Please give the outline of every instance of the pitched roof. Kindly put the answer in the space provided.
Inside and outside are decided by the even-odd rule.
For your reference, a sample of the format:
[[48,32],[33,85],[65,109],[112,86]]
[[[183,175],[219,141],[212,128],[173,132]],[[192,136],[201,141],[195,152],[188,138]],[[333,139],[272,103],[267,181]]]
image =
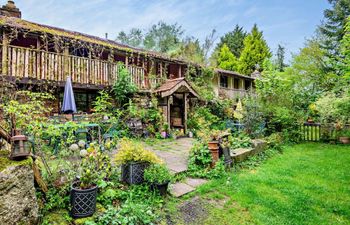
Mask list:
[[65,29],[55,27],[32,22],[18,18],[14,17],[0,16],[0,27],[13,27],[23,29],[34,33],[38,32],[39,33],[48,33],[53,35],[57,35],[62,37],[66,37],[66,38],[79,40],[92,43],[121,50],[121,51],[138,53],[151,56],[162,59],[174,62],[181,64],[188,64],[189,62],[184,60],[173,58],[161,53],[153,51],[146,50],[139,48],[133,47],[111,40],[79,32],[74,31],[70,31]]
[[172,95],[175,92],[182,88],[181,92],[188,92],[192,94],[194,96],[198,98],[199,98],[199,96],[188,81],[183,77],[181,78],[179,78],[168,80],[158,88],[155,91],[154,89],[154,93],[157,93],[161,95],[161,97],[164,97]]
[[227,75],[230,75],[243,78],[248,79],[254,80],[256,78],[249,76],[240,74],[237,72],[227,70],[219,69],[215,69],[215,72],[220,73]]

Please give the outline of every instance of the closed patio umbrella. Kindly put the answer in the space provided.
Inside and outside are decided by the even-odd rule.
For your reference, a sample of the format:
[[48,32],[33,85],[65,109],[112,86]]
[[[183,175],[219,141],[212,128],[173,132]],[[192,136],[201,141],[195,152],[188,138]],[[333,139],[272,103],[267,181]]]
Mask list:
[[64,94],[63,101],[61,109],[62,112],[68,114],[77,112],[74,95],[71,78],[72,77],[68,76],[66,82],[64,90]]

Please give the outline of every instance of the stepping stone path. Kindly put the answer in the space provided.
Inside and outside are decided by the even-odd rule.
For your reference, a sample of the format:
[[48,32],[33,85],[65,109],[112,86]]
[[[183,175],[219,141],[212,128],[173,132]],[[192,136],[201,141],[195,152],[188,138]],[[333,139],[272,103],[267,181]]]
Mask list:
[[186,178],[184,181],[185,182],[179,182],[172,185],[171,184],[170,191],[170,192],[173,196],[178,197],[182,196],[195,190],[196,188],[197,187],[208,182],[207,180],[203,179]]
[[[147,145],[145,142],[145,148],[152,151],[165,162],[167,166],[171,171],[172,173],[176,174],[181,173],[187,171],[188,167],[188,162],[189,152],[193,145],[194,139],[190,138],[181,138],[176,140],[166,142],[161,142],[154,145]],[[170,186],[170,192],[174,197],[179,197],[195,190],[199,186],[207,182],[207,180],[201,179],[186,178],[183,182],[179,182],[174,184]]]
[[149,145],[144,143],[146,149],[153,151],[156,155],[162,159],[170,170],[175,174],[187,171],[188,167],[188,160],[190,149],[192,148],[194,140],[193,138],[181,138],[176,140],[160,142],[153,145]]

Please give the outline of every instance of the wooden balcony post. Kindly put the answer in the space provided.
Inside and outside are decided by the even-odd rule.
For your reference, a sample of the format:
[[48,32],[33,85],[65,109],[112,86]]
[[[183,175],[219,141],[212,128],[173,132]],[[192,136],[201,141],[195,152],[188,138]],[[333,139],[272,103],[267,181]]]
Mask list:
[[125,67],[128,67],[128,63],[129,59],[128,61],[128,56],[126,56],[125,59]]
[[69,51],[68,47],[65,47],[64,52],[64,75],[63,79],[67,79],[66,78],[69,74]]
[[3,35],[2,50],[2,74],[4,75],[8,75],[8,45],[9,43],[7,34],[4,32],[3,31]]

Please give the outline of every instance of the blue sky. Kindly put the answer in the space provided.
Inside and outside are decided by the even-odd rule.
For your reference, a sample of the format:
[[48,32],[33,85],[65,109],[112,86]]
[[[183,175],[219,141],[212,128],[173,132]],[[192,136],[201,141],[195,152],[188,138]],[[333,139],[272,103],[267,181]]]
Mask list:
[[[110,39],[114,39],[120,30],[128,30],[133,27],[146,29],[160,20],[170,23],[177,22],[182,25],[188,35],[197,37],[203,40],[214,27],[217,31],[217,35],[220,36],[231,30],[237,23],[249,31],[255,22],[264,33],[264,37],[274,53],[278,44],[284,45],[288,52],[286,57],[290,60],[290,52],[296,53],[303,45],[306,38],[310,38],[314,33],[316,27],[323,18],[323,10],[330,7],[327,0],[162,0],[89,0],[15,0],[16,5],[21,9],[23,18],[27,20],[103,37],[107,31]],[[3,5],[5,0],[0,1]]]

